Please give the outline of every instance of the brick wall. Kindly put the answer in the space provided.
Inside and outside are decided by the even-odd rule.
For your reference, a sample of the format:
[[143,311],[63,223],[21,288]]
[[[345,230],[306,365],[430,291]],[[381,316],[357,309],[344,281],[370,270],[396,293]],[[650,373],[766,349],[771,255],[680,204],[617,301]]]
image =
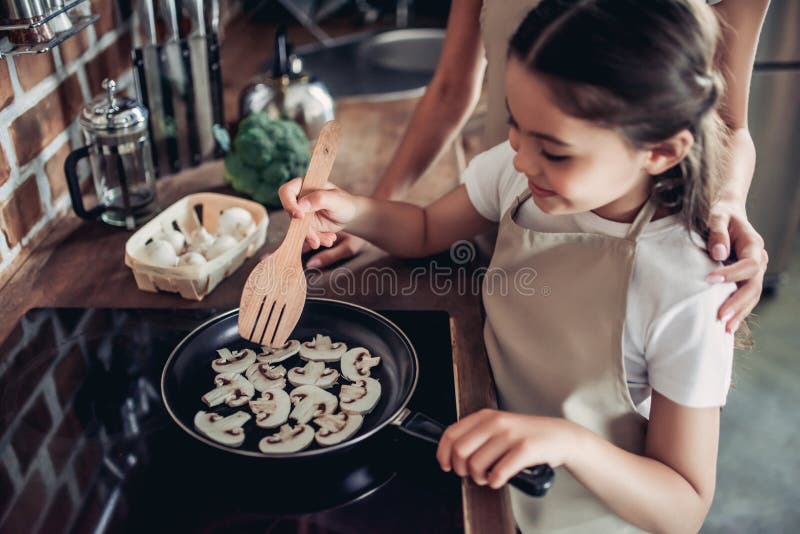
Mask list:
[[[0,423],[0,533],[65,532],[73,525],[87,524],[76,531],[88,532],[96,523],[97,517],[91,518],[93,508],[98,508],[105,498],[101,493],[109,491],[97,478],[108,442],[91,411],[81,407],[80,391],[87,379],[89,352],[96,348],[87,346],[85,337],[74,335],[77,330],[87,328],[94,318],[91,313],[83,314],[78,324],[68,324],[50,310],[27,315],[0,347],[0,395],[4,408]],[[98,503],[93,507],[96,492]],[[108,326],[101,326],[100,330],[108,330]]]
[[93,25],[69,39],[50,53],[7,57],[0,61],[0,288],[44,236],[49,222],[70,209],[62,163],[70,151],[85,144],[76,119],[84,103],[102,91],[100,85],[104,77],[115,77],[125,88],[131,85],[130,1],[92,0],[79,8],[100,15],[100,19]]
[[165,347],[172,347],[197,323],[208,318],[209,310],[197,310],[196,319],[168,322],[169,311],[144,311],[61,308],[30,309],[7,338],[0,342],[0,534],[31,534],[127,532],[124,523],[147,518],[132,517],[142,490],[141,483],[144,472],[152,467],[149,460],[157,455],[159,436],[169,422],[158,391],[161,364],[166,358]]

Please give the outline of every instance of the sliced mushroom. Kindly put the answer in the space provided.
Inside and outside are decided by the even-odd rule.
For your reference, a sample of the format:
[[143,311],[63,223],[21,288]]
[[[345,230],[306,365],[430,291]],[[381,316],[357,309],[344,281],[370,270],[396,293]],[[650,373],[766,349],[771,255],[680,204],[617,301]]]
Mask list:
[[324,362],[318,362],[310,361],[303,367],[297,367],[289,370],[287,377],[289,382],[294,386],[313,385],[323,388],[328,388],[335,384],[339,376],[339,372],[335,369],[326,367]]
[[194,418],[194,426],[198,431],[216,442],[233,447],[238,447],[244,442],[245,434],[242,426],[250,419],[251,415],[243,411],[238,411],[226,417],[220,415],[215,413],[209,413],[202,411],[198,411]]
[[319,445],[328,446],[339,443],[347,439],[356,433],[363,423],[363,416],[356,414],[339,413],[337,414],[328,414],[313,420],[320,428],[315,435],[316,440]]
[[218,373],[242,373],[251,365],[256,361],[256,352],[250,349],[245,349],[238,351],[231,351],[226,348],[216,350],[220,357],[212,362],[212,369]]
[[290,398],[294,408],[290,414],[290,417],[300,423],[308,423],[311,419],[335,412],[338,404],[336,396],[316,386],[310,385],[306,385],[295,388],[290,394]]
[[249,402],[249,407],[256,417],[256,425],[262,428],[275,428],[283,424],[287,421],[291,408],[291,402],[288,394],[281,389],[274,389],[263,392],[260,398]]
[[286,385],[285,375],[287,370],[282,366],[271,367],[269,363],[255,363],[246,369],[245,375],[249,381],[253,384],[254,388],[260,392],[262,392],[273,389],[283,389]]
[[299,451],[308,447],[314,439],[314,431],[310,426],[303,424],[298,424],[293,427],[289,424],[285,424],[280,427],[279,432],[264,438],[259,442],[259,448],[264,454],[279,453],[290,453]]
[[237,407],[246,404],[255,392],[253,385],[242,375],[233,373],[217,374],[214,380],[216,388],[202,396],[202,399],[210,408],[224,403],[232,407]]
[[367,377],[360,379],[351,385],[342,385],[339,396],[342,412],[350,414],[363,414],[371,412],[379,400],[381,393],[381,386],[379,382],[372,378]]
[[275,348],[264,346],[262,348],[263,352],[257,356],[257,361],[264,363],[275,363],[283,361],[297,354],[300,348],[300,342],[297,340],[290,340],[280,347]]
[[342,357],[341,362],[341,367],[342,375],[349,380],[354,382],[362,378],[370,377],[370,368],[377,366],[380,362],[380,357],[372,357],[369,351],[362,347],[357,347],[347,351]]
[[340,360],[347,349],[346,344],[339,342],[333,343],[330,337],[317,334],[314,340],[302,343],[299,349],[299,353],[301,358],[308,361],[315,361],[332,362]]

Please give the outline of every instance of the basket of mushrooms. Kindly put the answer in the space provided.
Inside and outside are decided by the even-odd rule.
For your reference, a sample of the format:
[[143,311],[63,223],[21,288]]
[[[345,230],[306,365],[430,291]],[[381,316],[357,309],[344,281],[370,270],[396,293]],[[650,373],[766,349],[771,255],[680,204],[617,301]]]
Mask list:
[[185,299],[202,300],[224,279],[239,268],[246,259],[254,254],[265,242],[268,223],[268,216],[265,208],[256,202],[228,195],[213,193],[199,193],[189,195],[174,203],[130,237],[125,246],[125,263],[132,271],[139,289],[152,292],[162,291],[178,293]]

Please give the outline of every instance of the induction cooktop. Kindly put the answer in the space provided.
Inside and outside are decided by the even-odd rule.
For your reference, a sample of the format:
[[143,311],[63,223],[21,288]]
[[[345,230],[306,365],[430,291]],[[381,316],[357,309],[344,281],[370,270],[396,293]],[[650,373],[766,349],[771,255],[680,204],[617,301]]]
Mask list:
[[[48,308],[30,310],[0,347],[0,531],[19,532],[341,532],[458,532],[464,530],[459,478],[441,471],[435,459],[435,446],[407,436],[390,426],[343,455],[295,464],[235,456],[193,440],[172,422],[161,402],[159,382],[164,363],[181,338],[221,310]],[[420,358],[420,378],[409,407],[449,424],[456,416],[449,315],[441,311],[384,311],[410,338]]]

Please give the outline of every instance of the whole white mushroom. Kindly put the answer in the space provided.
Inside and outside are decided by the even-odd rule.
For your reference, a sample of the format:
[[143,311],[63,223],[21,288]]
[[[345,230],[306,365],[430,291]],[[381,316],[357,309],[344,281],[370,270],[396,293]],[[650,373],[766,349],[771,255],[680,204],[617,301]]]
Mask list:
[[241,241],[255,231],[255,223],[250,212],[243,208],[239,207],[231,207],[222,211],[219,218],[218,231],[218,235],[229,235]]
[[199,227],[193,231],[187,236],[188,246],[188,251],[193,252],[204,253],[207,248],[213,243],[215,239],[213,235],[208,232],[204,227]]
[[170,243],[173,247],[177,255],[181,254],[185,245],[186,241],[185,237],[182,232],[174,229],[168,229],[161,232],[153,239],[158,240],[164,240]]
[[207,259],[201,254],[197,252],[189,252],[184,254],[179,257],[178,266],[202,265],[207,263]]
[[237,245],[238,241],[233,237],[229,235],[221,235],[215,239],[205,252],[206,259],[210,261],[226,252]]
[[177,265],[178,261],[178,257],[172,244],[168,241],[161,239],[157,239],[147,243],[144,248],[144,257],[147,262],[160,267],[173,267]]

